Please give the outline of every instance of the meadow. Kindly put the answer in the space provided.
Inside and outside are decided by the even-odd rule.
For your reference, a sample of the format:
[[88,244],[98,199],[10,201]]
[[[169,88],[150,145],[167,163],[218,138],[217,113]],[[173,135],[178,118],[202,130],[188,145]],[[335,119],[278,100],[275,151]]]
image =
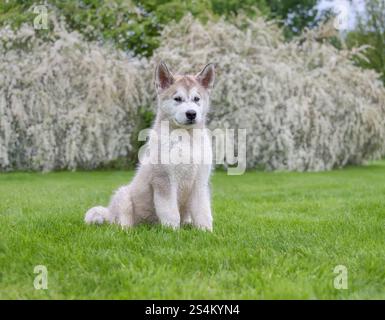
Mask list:
[[[133,171],[54,172],[50,173],[0,173],[0,299],[109,299],[113,298],[136,299],[385,299],[385,160],[363,166],[318,173],[272,172],[252,171],[240,176],[229,176],[220,170],[213,174],[212,185],[214,220],[214,233],[209,233],[185,227],[178,231],[158,226],[143,225],[127,231],[110,225],[86,226],[83,221],[85,210],[96,204],[106,205],[114,189],[130,180]],[[48,271],[48,290],[36,290],[33,286],[35,265],[45,265]],[[333,285],[336,275],[333,271],[338,264],[347,268],[348,289],[338,290]]]

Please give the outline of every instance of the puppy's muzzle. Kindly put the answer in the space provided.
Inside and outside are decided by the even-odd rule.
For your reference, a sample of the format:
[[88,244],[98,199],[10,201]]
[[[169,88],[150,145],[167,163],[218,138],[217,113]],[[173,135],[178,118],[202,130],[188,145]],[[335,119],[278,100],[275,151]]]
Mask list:
[[190,110],[186,111],[186,113],[187,123],[191,124],[195,123],[196,118],[197,114],[196,111],[193,110]]

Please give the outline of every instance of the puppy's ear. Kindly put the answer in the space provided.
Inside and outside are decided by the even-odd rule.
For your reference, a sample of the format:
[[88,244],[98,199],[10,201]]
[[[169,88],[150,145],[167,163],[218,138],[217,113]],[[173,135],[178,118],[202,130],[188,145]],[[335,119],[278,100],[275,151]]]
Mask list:
[[212,63],[210,63],[206,65],[201,72],[200,72],[195,76],[198,82],[206,89],[211,89],[213,86],[215,78],[215,65]]
[[155,75],[155,86],[158,93],[159,93],[171,86],[174,82],[174,78],[167,66],[163,61],[160,61],[156,68]]

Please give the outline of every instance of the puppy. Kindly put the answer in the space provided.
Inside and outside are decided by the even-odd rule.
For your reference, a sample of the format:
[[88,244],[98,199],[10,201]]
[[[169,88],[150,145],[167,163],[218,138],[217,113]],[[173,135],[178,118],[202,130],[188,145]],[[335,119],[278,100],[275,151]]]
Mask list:
[[[142,222],[159,222],[163,225],[178,229],[182,224],[189,223],[200,229],[212,231],[213,225],[210,198],[209,181],[211,170],[212,153],[210,136],[205,128],[206,116],[209,109],[209,92],[213,85],[215,75],[214,64],[207,64],[203,70],[196,75],[174,75],[170,72],[165,63],[160,62],[156,68],[155,75],[155,82],[158,104],[157,113],[148,142],[143,150],[146,161],[142,161],[131,183],[118,189],[112,198],[108,207],[93,207],[85,214],[85,222],[89,224],[106,222],[119,224],[123,227],[130,227]],[[181,161],[174,161],[170,155],[182,156],[189,155]]]

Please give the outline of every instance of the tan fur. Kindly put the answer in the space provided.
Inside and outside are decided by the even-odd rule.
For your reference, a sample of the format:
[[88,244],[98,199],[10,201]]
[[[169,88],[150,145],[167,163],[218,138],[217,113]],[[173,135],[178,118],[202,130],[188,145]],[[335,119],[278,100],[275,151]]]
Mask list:
[[[130,184],[119,188],[112,198],[108,208],[100,207],[91,208],[86,214],[85,219],[86,223],[102,223],[106,221],[119,224],[124,227],[130,227],[142,222],[159,222],[166,226],[177,228],[182,224],[191,222],[194,226],[206,230],[212,230],[212,220],[210,200],[209,181],[211,169],[211,163],[159,163],[159,156],[152,162],[140,165],[134,178]],[[206,116],[209,106],[209,90],[214,79],[214,73],[213,66],[208,64],[198,76],[174,76],[170,73],[165,65],[161,63],[157,68],[156,75],[156,86],[158,90],[158,111],[153,127],[157,138],[151,137],[146,147],[150,150],[157,149],[168,140],[162,131],[162,125],[166,124],[169,131],[184,128],[190,138],[189,143],[182,141],[176,140],[172,147],[187,153],[192,151],[192,143],[202,146],[194,152],[201,152],[211,158],[211,145],[208,134],[203,130],[203,141],[201,136],[196,137],[193,133],[194,129],[204,129]],[[187,112],[192,110],[196,112],[196,121],[192,124],[187,123]],[[178,103],[174,100],[175,95],[183,97],[183,102]],[[196,102],[193,98],[199,96],[200,100]]]

